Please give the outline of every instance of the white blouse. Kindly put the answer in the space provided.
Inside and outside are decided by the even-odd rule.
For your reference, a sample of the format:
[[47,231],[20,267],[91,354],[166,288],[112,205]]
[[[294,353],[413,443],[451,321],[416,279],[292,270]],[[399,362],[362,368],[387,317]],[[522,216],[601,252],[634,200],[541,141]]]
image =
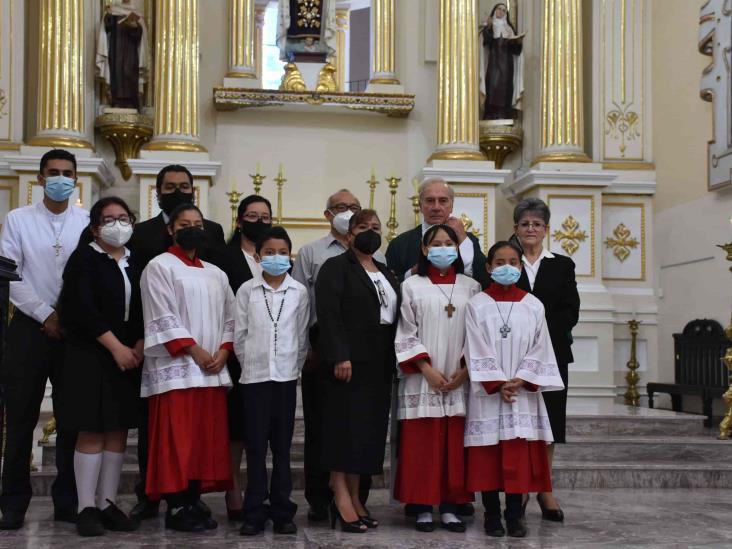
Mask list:
[[397,296],[389,281],[381,271],[375,272],[366,271],[369,277],[374,284],[381,305],[380,312],[381,325],[387,325],[395,323],[397,309]]

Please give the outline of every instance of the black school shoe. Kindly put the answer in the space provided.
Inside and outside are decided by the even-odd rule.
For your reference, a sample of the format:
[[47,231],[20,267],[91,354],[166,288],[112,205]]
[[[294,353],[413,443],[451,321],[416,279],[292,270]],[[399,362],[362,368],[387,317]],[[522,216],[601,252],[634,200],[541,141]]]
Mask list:
[[143,499],[136,504],[129,513],[130,518],[133,520],[140,521],[155,518],[157,518],[159,514],[159,502],[152,502],[146,499]]
[[506,520],[507,524],[508,536],[511,537],[523,538],[528,534],[528,530],[523,519],[515,519],[513,520]]
[[102,522],[100,510],[95,507],[86,507],[77,515],[76,526],[77,533],[81,536],[86,537],[102,536],[106,531]]
[[466,530],[466,526],[464,522],[460,521],[456,522],[441,522],[442,528],[454,533],[464,533]]
[[205,503],[199,500],[190,507],[190,512],[200,520],[206,530],[212,530],[218,528],[218,522],[212,518],[210,508]]
[[54,508],[54,521],[61,522],[65,522],[74,524],[77,520],[77,513],[76,509],[72,508]]
[[500,516],[494,516],[484,515],[484,528],[485,532],[488,536],[495,537],[501,537],[505,536],[506,532],[502,524]]
[[264,529],[264,524],[258,524],[251,522],[245,520],[240,529],[240,534],[247,536],[254,536],[260,534]]
[[435,529],[435,525],[434,521],[415,521],[415,529],[420,532],[433,532]]
[[2,518],[0,518],[0,530],[17,530],[23,527],[24,521],[24,514],[11,511],[3,513]]
[[206,529],[205,526],[199,517],[193,512],[189,506],[176,509],[174,514],[170,508],[166,511],[165,522],[165,528],[183,532],[202,532]]
[[137,530],[139,526],[139,522],[131,519],[113,503],[108,500],[109,506],[104,509],[100,512],[102,525],[108,530],[112,531],[129,532]]
[[291,521],[286,521],[282,522],[273,522],[273,532],[277,534],[291,535],[297,533],[297,526]]

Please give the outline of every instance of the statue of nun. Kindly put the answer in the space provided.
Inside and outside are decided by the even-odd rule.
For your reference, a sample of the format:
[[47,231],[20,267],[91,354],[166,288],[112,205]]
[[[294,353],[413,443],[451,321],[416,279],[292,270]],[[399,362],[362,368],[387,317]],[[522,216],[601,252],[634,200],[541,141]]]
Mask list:
[[522,42],[525,33],[518,35],[513,25],[509,20],[507,5],[499,2],[493,8],[489,16],[480,28],[484,46],[481,53],[481,71],[480,92],[485,95],[484,109],[482,119],[510,121],[517,119],[523,90],[523,69]]

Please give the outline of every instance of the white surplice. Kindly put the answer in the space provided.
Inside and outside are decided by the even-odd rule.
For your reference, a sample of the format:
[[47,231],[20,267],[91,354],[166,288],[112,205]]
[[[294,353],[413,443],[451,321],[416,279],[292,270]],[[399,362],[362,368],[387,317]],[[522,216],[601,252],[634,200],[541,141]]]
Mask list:
[[213,356],[224,343],[233,343],[234,329],[235,299],[225,273],[210,263],[202,262],[203,268],[186,265],[183,261],[168,251],[153,259],[144,270],[141,279],[141,289],[145,330],[144,352],[145,356],[142,378],[141,396],[146,397],[177,389],[205,387],[232,386],[231,380],[226,366],[217,374],[205,373],[187,353],[172,358],[164,344],[181,339],[192,339]]
[[[411,276],[403,282],[401,311],[395,343],[398,363],[404,363],[423,353],[429,354],[431,365],[449,379],[461,367],[460,362],[463,352],[466,307],[469,299],[480,291],[480,284],[466,275],[457,274],[454,290],[452,284],[435,285],[428,276]],[[466,402],[467,384],[447,393],[438,393],[431,388],[423,374],[404,374],[400,368],[398,394],[398,420],[434,417],[464,416],[466,412]],[[452,290],[452,305],[456,308],[451,318],[447,316],[446,306]]]
[[[466,339],[465,354],[469,369],[471,384],[465,433],[465,446],[486,446],[498,444],[500,440],[522,438],[531,441],[540,440],[552,442],[553,436],[541,391],[560,390],[564,387],[546,326],[544,308],[540,301],[531,294],[525,294],[520,301],[496,301],[486,293],[479,293],[468,303],[466,317]],[[488,395],[481,382],[507,381],[518,377],[538,387],[537,393],[521,388],[512,403],[503,402],[500,392]],[[511,330],[506,338],[500,336],[504,318]]]

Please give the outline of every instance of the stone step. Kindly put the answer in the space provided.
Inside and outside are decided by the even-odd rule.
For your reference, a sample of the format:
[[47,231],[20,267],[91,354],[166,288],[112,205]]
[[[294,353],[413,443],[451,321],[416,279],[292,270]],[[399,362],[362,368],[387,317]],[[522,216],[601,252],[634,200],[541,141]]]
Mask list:
[[619,408],[628,409],[616,414],[584,414],[576,412],[572,414],[568,411],[566,432],[568,436],[602,437],[623,435],[628,436],[652,436],[685,437],[691,435],[697,436],[706,434],[709,430],[703,427],[704,416],[693,414],[685,414],[667,411],[616,405]]
[[557,461],[621,463],[626,462],[637,463],[653,462],[666,463],[698,463],[728,461],[732,462],[732,441],[715,439],[711,436],[622,436],[610,435],[602,438],[596,437],[569,436],[566,444],[556,446],[555,455]]

